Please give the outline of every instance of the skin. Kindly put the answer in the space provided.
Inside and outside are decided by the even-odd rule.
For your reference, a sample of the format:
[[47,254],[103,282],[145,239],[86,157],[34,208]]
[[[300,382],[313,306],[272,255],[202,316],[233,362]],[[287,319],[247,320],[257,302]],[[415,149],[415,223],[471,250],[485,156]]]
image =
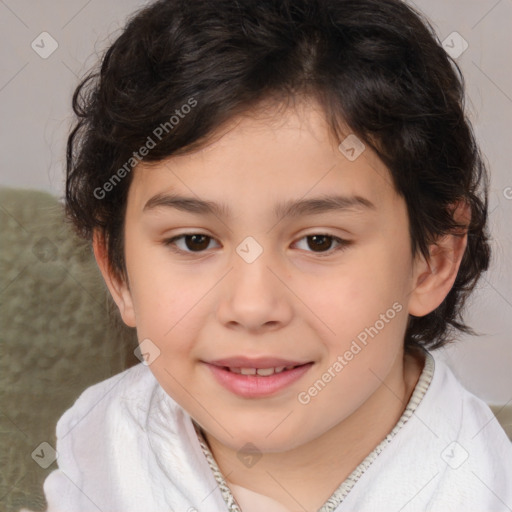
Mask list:
[[[403,342],[408,314],[423,316],[438,307],[452,286],[467,242],[465,236],[447,236],[431,247],[430,260],[411,254],[406,204],[392,186],[389,171],[368,147],[353,163],[339,151],[319,106],[305,99],[273,116],[264,105],[231,121],[221,129],[199,150],[135,169],[128,199],[125,227],[126,282],[110,270],[101,233],[94,233],[94,249],[99,266],[126,325],[136,326],[139,340],[150,339],[162,353],[149,367],[167,393],[181,405],[202,428],[220,468],[230,482],[272,498],[290,510],[317,510],[337,487],[394,426],[406,406],[423,367],[422,354],[404,355]],[[273,397],[251,399],[238,397],[219,385],[203,362],[236,355],[280,357],[314,363],[305,376]],[[397,302],[403,309],[307,404],[298,403],[297,394],[307,390],[350,346],[352,341]],[[276,217],[273,211],[275,204],[336,194],[366,198],[373,206],[290,217]],[[173,193],[227,205],[231,215],[184,212],[164,205],[143,209],[154,195]],[[235,250],[248,235],[254,238],[264,251],[253,263],[246,263]],[[168,240],[186,233],[208,235],[202,252],[192,252],[183,238],[169,245]],[[263,456],[250,468],[237,457],[245,443],[253,443]],[[307,236],[324,234],[351,242],[338,251],[336,240],[327,238],[319,251]],[[468,214],[461,206],[455,211],[459,217]]]

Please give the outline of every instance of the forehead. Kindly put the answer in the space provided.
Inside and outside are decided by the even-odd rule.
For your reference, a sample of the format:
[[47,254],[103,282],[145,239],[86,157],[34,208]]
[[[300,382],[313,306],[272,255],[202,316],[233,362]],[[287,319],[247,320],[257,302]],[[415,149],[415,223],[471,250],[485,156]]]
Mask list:
[[303,102],[294,106],[269,112],[268,108],[252,111],[231,120],[212,135],[204,146],[194,152],[172,157],[157,163],[141,164],[135,169],[128,200],[129,207],[141,212],[153,196],[172,193],[209,200],[221,206],[225,214],[262,213],[271,207],[276,213],[276,204],[288,200],[334,194],[363,198],[381,208],[397,199],[389,171],[375,153],[346,129],[339,140],[334,137],[326,122],[323,111],[313,102]]

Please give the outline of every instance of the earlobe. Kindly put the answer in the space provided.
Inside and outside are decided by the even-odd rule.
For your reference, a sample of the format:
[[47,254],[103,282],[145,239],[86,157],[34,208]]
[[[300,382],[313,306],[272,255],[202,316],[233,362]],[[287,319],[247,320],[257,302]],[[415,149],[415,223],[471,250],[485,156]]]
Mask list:
[[135,314],[131,292],[125,280],[114,272],[109,261],[105,237],[101,232],[95,230],[93,234],[93,249],[96,261],[112,297],[119,309],[122,318],[125,324],[130,327],[136,327]]
[[[409,303],[409,314],[420,317],[428,314],[433,311],[441,304],[452,288],[456,278],[467,244],[467,228],[462,231],[444,236],[429,246],[429,255],[428,259],[421,254],[415,259],[413,277],[413,288]],[[458,205],[453,214],[456,221],[467,226],[469,222],[469,207],[464,203]]]

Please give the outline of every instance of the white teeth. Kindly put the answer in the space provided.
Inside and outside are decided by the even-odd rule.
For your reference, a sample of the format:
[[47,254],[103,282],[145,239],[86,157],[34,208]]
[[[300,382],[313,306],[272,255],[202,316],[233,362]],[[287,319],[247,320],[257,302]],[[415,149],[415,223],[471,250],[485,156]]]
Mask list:
[[267,368],[265,369],[257,369],[257,374],[261,376],[268,376],[274,374],[274,368]]
[[245,375],[250,375],[269,376],[275,373],[280,373],[285,370],[289,370],[295,367],[291,366],[286,367],[282,366],[280,367],[255,369],[257,368],[244,368],[230,367],[229,370],[234,373]]

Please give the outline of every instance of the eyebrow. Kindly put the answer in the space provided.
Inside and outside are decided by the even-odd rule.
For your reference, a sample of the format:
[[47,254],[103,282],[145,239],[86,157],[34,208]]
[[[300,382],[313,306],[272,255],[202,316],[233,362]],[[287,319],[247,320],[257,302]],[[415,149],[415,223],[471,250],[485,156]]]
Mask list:
[[[294,200],[289,200],[275,205],[274,214],[277,218],[294,217],[319,214],[334,211],[353,211],[369,209],[376,210],[375,205],[369,200],[360,196],[325,195],[317,198]],[[156,194],[147,201],[143,208],[143,212],[163,207],[176,209],[182,211],[195,214],[212,215],[227,218],[232,217],[228,205],[191,197],[182,196],[177,194]]]

